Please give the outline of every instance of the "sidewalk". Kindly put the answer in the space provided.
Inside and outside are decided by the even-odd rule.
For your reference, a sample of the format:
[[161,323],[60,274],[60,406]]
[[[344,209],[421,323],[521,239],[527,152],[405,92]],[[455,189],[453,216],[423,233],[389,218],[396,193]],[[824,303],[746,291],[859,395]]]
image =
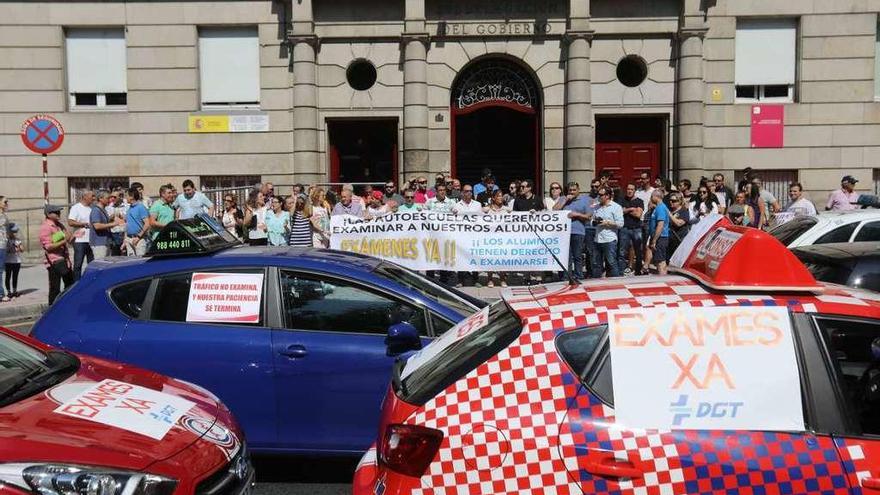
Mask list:
[[48,306],[48,279],[45,267],[41,264],[32,264],[24,263],[19,275],[18,292],[22,295],[8,302],[0,302],[0,323],[33,318],[39,316]]

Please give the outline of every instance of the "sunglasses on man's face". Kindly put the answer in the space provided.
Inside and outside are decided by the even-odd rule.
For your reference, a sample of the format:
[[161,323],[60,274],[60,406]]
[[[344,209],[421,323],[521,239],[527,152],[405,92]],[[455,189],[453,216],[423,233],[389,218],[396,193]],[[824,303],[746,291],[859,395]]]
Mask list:
[[410,195],[406,195],[408,196],[405,196],[405,199],[409,200],[410,199],[414,199],[414,196]]
[[417,182],[420,184],[427,184],[427,180],[422,180]]

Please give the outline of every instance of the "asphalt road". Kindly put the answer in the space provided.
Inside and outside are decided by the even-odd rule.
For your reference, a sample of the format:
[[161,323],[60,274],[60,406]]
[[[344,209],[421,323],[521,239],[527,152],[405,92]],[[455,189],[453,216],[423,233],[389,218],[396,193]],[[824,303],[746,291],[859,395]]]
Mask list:
[[[351,481],[358,458],[315,458],[271,456],[271,457],[255,457],[253,460],[257,476],[257,483],[253,493],[258,495],[351,495]],[[23,334],[29,334],[35,320],[31,319],[2,323],[2,326]]]

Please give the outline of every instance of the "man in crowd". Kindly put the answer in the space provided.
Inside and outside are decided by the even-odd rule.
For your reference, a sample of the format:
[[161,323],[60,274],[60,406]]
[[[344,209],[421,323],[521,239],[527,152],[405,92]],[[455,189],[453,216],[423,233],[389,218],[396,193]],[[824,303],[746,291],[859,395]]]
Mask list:
[[488,206],[494,193],[498,188],[496,184],[496,180],[495,177],[490,175],[490,176],[484,178],[483,181],[480,185],[484,186],[482,192],[476,193],[477,189],[475,185],[475,196],[476,200],[484,206]]
[[[208,197],[201,192],[196,190],[192,180],[186,179],[182,184],[183,192],[177,196],[172,205],[176,212],[176,217],[181,220],[193,218],[199,213],[207,212],[212,217],[214,213],[214,204]],[[271,182],[266,184],[271,186]]]
[[125,219],[130,206],[127,201],[125,193],[122,188],[115,188],[110,193],[110,204],[104,209],[111,220],[121,219],[121,222],[114,226],[111,230],[112,242],[110,256],[121,256],[121,250],[124,243],[125,231]]
[[129,186],[138,190],[142,199],[141,200],[146,208],[149,209],[152,204],[152,200],[144,193],[144,186],[139,182],[134,182]]
[[841,180],[841,188],[830,193],[828,199],[825,209],[833,211],[844,211],[856,209],[860,207],[856,204],[860,195],[854,191],[854,186],[859,181],[850,175],[846,175]]
[[585,225],[591,221],[593,210],[588,196],[580,193],[578,182],[568,182],[567,187],[567,194],[562,209],[568,211],[568,217],[572,220],[570,242],[568,269],[578,281],[584,278],[584,247]]
[[[584,249],[588,268],[585,275],[592,276],[596,273],[601,273],[599,266],[601,262],[598,250],[595,245],[596,233],[596,229],[592,222],[590,221],[585,223]],[[589,210],[592,216],[595,209],[599,207],[599,190],[601,182],[598,178],[594,178],[591,182],[590,191],[586,196],[589,204]]]
[[94,255],[90,245],[90,232],[89,225],[91,214],[92,206],[95,196],[93,191],[87,190],[82,192],[80,201],[71,206],[68,216],[68,224],[71,229],[75,229],[73,234],[75,238],[74,247],[73,276],[74,282],[78,281],[81,275],[84,262],[88,263],[94,260]]
[[151,232],[151,239],[154,240],[162,229],[169,223],[174,220],[175,213],[171,206],[175,198],[174,189],[171,184],[167,184],[160,187],[159,192],[159,197],[152,205],[149,210],[150,216],[149,221]]
[[619,276],[618,249],[618,230],[624,226],[623,212],[621,206],[613,201],[613,191],[611,187],[601,186],[599,190],[599,207],[594,211],[593,222],[596,226],[596,247],[599,257],[598,272],[593,275],[597,278],[602,277],[603,265],[607,265],[607,276],[614,277]]
[[784,211],[792,213],[795,215],[816,215],[817,211],[813,203],[803,196],[803,189],[801,183],[795,182],[790,184],[789,189],[789,197],[790,201]]
[[534,182],[531,180],[524,180],[520,183],[521,187],[521,194],[514,200],[513,207],[513,211],[536,211],[543,210],[544,206],[542,201],[534,192]]
[[427,190],[427,179],[423,176],[419,176],[416,180],[416,187],[414,191],[414,202],[420,205],[426,204],[427,200],[434,197],[434,192]]
[[494,182],[494,177],[491,170],[485,167],[482,172],[481,178],[481,182],[474,185],[473,188],[473,193],[475,197],[479,197],[480,194],[486,191],[493,192],[497,187]]
[[112,242],[111,228],[121,225],[125,222],[117,217],[112,219],[107,215],[106,208],[110,203],[110,199],[109,192],[105,190],[99,190],[96,196],[96,201],[91,208],[89,223],[90,227],[89,238],[89,243],[95,259],[101,259],[105,258],[109,255]]
[[451,212],[457,202],[447,196],[447,191],[445,183],[441,184],[438,183],[435,187],[436,195],[432,198],[428,199],[425,205],[426,210],[441,212]]
[[404,199],[404,203],[398,206],[397,212],[414,212],[421,211],[423,205],[415,203],[415,191],[411,190],[406,190],[403,195]]
[[263,193],[266,207],[269,208],[271,204],[272,199],[274,196],[274,184],[270,182],[267,182],[262,185],[261,190]]
[[353,200],[353,191],[344,187],[340,194],[340,200],[334,207],[331,213],[331,216],[345,215],[351,215],[360,218],[364,217],[364,209],[361,203]]
[[452,179],[450,188],[448,192],[449,197],[458,202],[462,197],[462,188],[461,183],[459,179]]
[[126,215],[126,220],[125,224],[126,232],[125,245],[127,256],[142,256],[146,253],[147,247],[147,235],[150,229],[149,220],[149,211],[143,203],[140,191],[132,186],[128,191],[128,201],[130,206]]
[[39,228],[39,239],[44,252],[44,265],[47,269],[49,290],[48,303],[51,305],[61,292],[61,283],[63,280],[65,290],[75,282],[70,260],[68,245],[74,240],[74,236],[64,227],[60,220],[61,206],[45,205],[44,210],[45,219]]
[[619,233],[619,269],[625,275],[631,275],[634,269],[629,266],[630,249],[634,251],[635,266],[634,273],[638,274],[642,273],[643,257],[643,224],[642,219],[644,212],[644,204],[641,199],[636,196],[636,188],[634,184],[627,184],[625,193],[620,203],[624,217],[624,224]]
[[765,210],[767,213],[767,218],[761,220],[765,225],[769,225],[770,216],[782,210],[776,197],[769,191],[763,188],[762,180],[758,177],[752,177],[752,184],[757,185],[759,189],[760,200],[765,203]]
[[385,183],[383,195],[384,195],[384,203],[388,204],[389,201],[393,201],[396,205],[400,205],[404,202],[404,198],[398,193],[396,185],[394,181],[389,180]]
[[685,206],[694,201],[694,195],[692,191],[691,192],[692,184],[689,179],[680,179],[678,187],[678,192],[682,195]]
[[648,248],[645,260],[646,263],[653,262],[657,269],[659,274],[663,275],[667,273],[667,251],[669,240],[669,210],[663,200],[663,194],[658,190],[652,194],[651,200],[653,207],[649,223],[649,231],[650,237],[648,241]]
[[720,173],[716,173],[713,177],[713,181],[715,185],[715,194],[721,206],[726,210],[733,202],[735,198],[735,194],[733,192],[725,183],[725,179],[724,175]]
[[428,191],[436,195],[437,186],[442,185],[447,186],[447,181],[445,176],[442,172],[435,175],[435,181],[434,186],[430,187]]
[[[474,199],[473,187],[469,185],[464,185],[461,190],[461,199],[457,202],[453,208],[453,213],[458,215],[467,214],[477,214],[482,213],[482,205]],[[480,286],[477,280],[478,272],[463,272],[459,274],[459,281],[455,287],[461,287],[463,283],[469,286],[474,285]]]

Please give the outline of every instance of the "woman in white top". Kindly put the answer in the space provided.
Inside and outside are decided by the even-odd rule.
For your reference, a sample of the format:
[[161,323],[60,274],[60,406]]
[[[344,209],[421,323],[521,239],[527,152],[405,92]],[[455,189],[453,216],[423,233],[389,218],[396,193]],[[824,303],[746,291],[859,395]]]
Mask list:
[[[483,208],[483,212],[490,215],[500,215],[510,213],[512,209],[505,201],[505,196],[500,189],[496,189],[490,198],[487,206]],[[507,272],[488,272],[488,278],[487,287],[494,287],[494,283],[493,278],[499,278],[501,287],[507,287]]]
[[325,191],[319,187],[315,187],[310,193],[310,200],[312,207],[311,221],[313,226],[313,247],[325,248],[329,247],[330,214],[331,208],[326,199]]
[[552,182],[549,187],[549,194],[543,200],[545,209],[552,211],[552,210],[561,209],[561,205],[557,207],[565,198],[562,194],[562,186],[557,182]]
[[694,200],[689,204],[690,216],[692,220],[697,221],[710,214],[715,214],[719,212],[719,204],[717,199],[713,193],[711,193],[706,185],[700,185],[696,194],[694,196]]
[[268,244],[268,238],[266,222],[266,212],[267,210],[263,193],[257,189],[250,192],[246,206],[244,222],[248,230],[247,237],[247,241],[249,245],[264,246]]

